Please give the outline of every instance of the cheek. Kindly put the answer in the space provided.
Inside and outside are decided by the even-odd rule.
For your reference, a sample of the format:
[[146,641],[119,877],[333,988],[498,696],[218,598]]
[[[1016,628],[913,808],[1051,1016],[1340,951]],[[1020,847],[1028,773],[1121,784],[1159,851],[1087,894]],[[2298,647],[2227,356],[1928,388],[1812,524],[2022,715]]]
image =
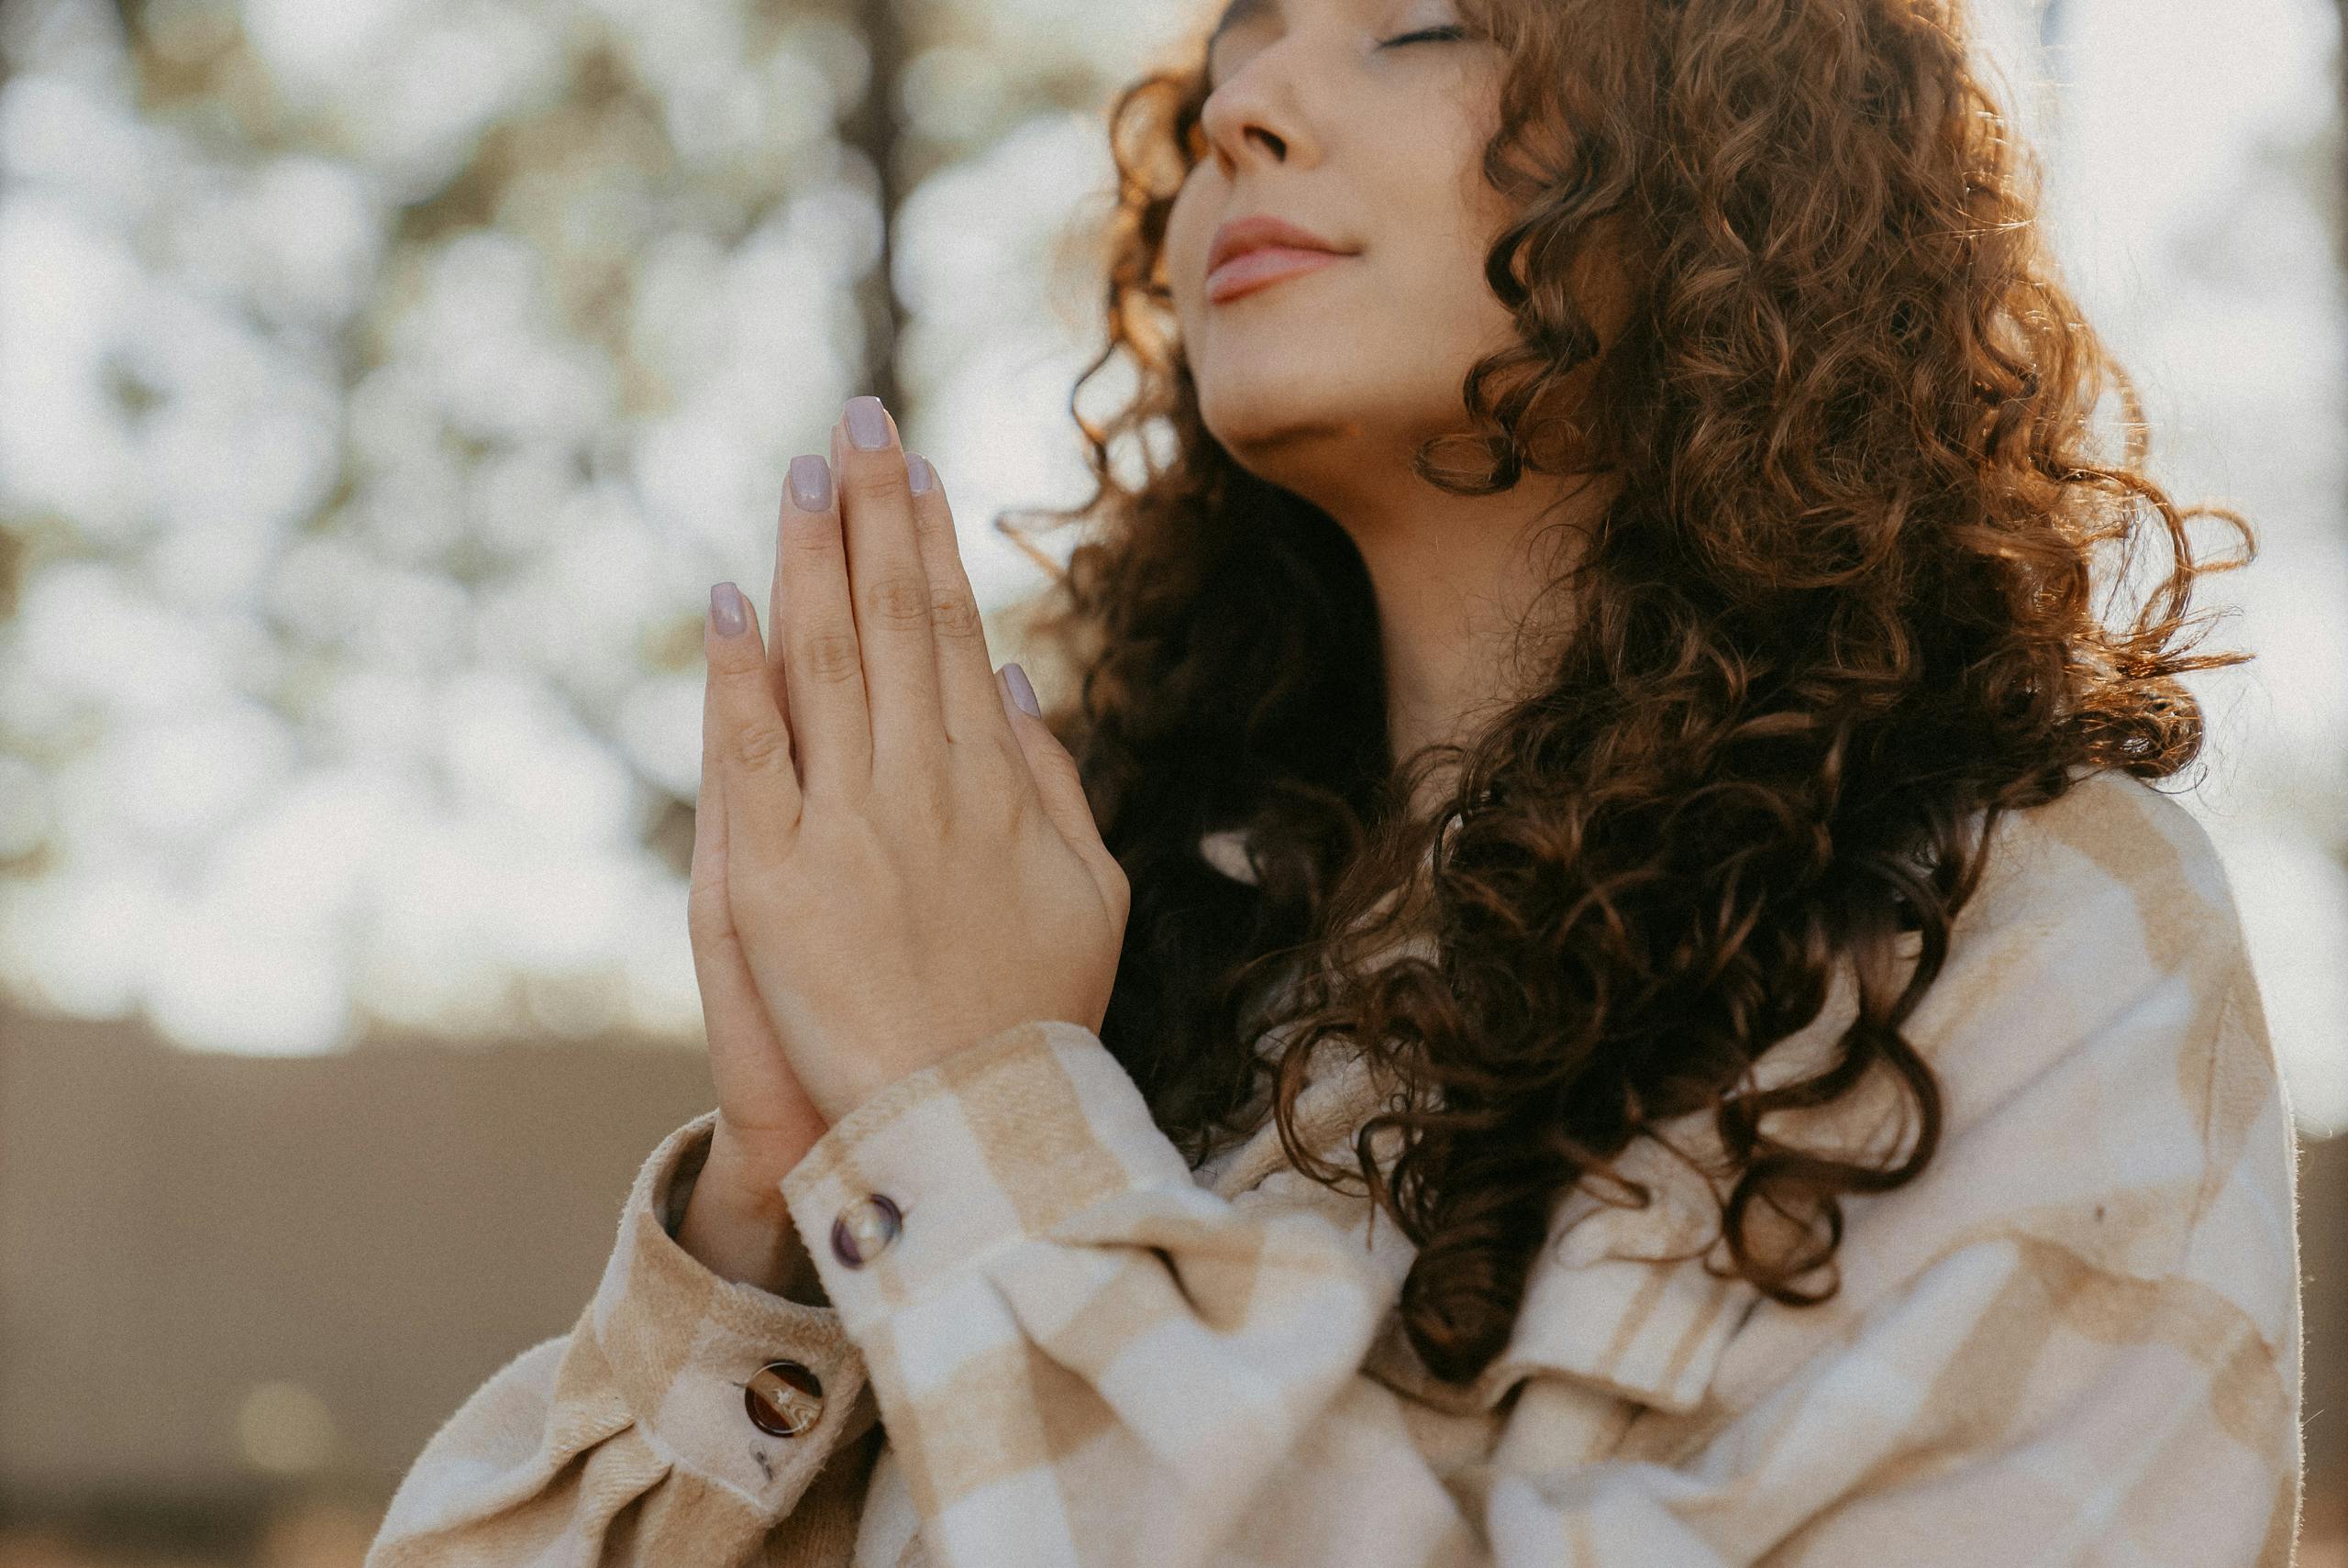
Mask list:
[[1506,320],[1508,313],[1485,279],[1485,268],[1491,249],[1516,215],[1506,199],[1484,181],[1480,166],[1484,140],[1474,127],[1461,124],[1449,127],[1448,158],[1440,168],[1427,167],[1425,176],[1430,192],[1431,231],[1428,240],[1432,265],[1439,266],[1454,284],[1445,315],[1455,322]]
[[1187,304],[1199,296],[1202,288],[1204,257],[1212,237],[1213,208],[1204,198],[1202,177],[1195,176],[1179,191],[1168,213],[1162,246],[1162,265],[1177,299]]
[[1455,336],[1464,324],[1507,313],[1484,279],[1487,257],[1506,224],[1506,215],[1458,187],[1455,170],[1429,171],[1409,208],[1398,197],[1390,208],[1394,220],[1379,224],[1389,241],[1389,256],[1399,296],[1396,302],[1433,329]]
[[1481,256],[1506,223],[1504,198],[1485,181],[1481,167],[1488,128],[1470,120],[1463,106],[1448,97],[1417,100],[1412,113],[1392,115],[1365,127],[1365,168],[1375,171],[1374,206],[1376,231],[1427,249],[1475,250],[1480,269]]

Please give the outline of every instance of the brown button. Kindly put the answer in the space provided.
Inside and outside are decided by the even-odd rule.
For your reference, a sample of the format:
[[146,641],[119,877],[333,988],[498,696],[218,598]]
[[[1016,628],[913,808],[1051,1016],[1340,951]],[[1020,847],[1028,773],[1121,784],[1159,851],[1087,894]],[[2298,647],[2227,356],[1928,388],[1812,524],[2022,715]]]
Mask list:
[[830,1240],[835,1254],[848,1267],[858,1267],[882,1251],[899,1235],[902,1226],[902,1212],[896,1203],[885,1195],[874,1193],[847,1207],[836,1219]]
[[784,1437],[799,1436],[815,1424],[823,1407],[821,1382],[807,1365],[792,1360],[778,1360],[760,1368],[745,1386],[746,1405],[750,1421],[765,1433]]

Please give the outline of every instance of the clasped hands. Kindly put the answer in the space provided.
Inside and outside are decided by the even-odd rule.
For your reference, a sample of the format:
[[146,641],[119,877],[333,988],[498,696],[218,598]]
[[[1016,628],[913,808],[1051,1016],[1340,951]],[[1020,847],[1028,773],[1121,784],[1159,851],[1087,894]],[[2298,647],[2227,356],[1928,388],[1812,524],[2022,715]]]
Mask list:
[[717,1159],[767,1191],[826,1128],[888,1085],[1023,1021],[1068,1020],[1097,1030],[1105,1015],[1130,903],[1125,876],[1098,834],[1075,762],[1041,721],[1015,707],[992,668],[943,488],[924,459],[908,456],[878,398],[853,398],[831,433],[831,458],[796,458],[779,523],[770,650],[747,596],[718,583],[707,624],[703,768],[688,911],[719,1103]]

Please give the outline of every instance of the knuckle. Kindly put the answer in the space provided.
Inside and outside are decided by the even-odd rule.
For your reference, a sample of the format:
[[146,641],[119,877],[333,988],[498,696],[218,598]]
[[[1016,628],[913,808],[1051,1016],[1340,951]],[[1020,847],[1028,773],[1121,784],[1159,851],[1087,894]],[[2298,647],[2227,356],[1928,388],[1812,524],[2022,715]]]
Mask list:
[[957,640],[965,640],[982,635],[982,618],[973,598],[956,590],[939,590],[931,596],[929,605],[931,623],[939,636]]
[[750,770],[766,771],[790,767],[790,739],[787,732],[775,725],[760,723],[744,726],[734,732],[729,744],[737,762]]
[[856,458],[846,463],[838,480],[839,488],[853,500],[876,502],[894,498],[909,497],[910,491],[901,458],[885,450]]
[[925,626],[930,619],[930,592],[925,580],[914,574],[900,572],[882,577],[866,586],[861,596],[867,617],[876,624],[900,629]]
[[836,631],[819,631],[805,635],[795,651],[801,672],[815,681],[830,683],[843,681],[860,672],[861,661],[858,643],[853,635]]
[[826,514],[817,514],[812,519],[803,519],[782,529],[781,549],[790,556],[818,567],[845,558],[845,543],[837,525]]

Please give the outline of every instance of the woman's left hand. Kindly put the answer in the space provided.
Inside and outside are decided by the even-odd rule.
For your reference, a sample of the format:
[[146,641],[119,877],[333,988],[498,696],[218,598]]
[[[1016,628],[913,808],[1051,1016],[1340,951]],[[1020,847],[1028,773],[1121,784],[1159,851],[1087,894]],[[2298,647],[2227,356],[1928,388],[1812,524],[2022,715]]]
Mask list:
[[755,611],[740,593],[741,629],[729,633],[721,619],[730,583],[713,590],[704,723],[714,728],[727,821],[726,896],[756,988],[793,1073],[830,1124],[885,1086],[1023,1021],[1066,1020],[1097,1030],[1105,1016],[1130,903],[1125,876],[1101,839],[1074,760],[1040,720],[1014,708],[993,670],[941,484],[914,494],[894,424],[874,399],[855,399],[832,433],[832,463],[800,458],[781,509],[773,590],[784,690],[779,702]]

